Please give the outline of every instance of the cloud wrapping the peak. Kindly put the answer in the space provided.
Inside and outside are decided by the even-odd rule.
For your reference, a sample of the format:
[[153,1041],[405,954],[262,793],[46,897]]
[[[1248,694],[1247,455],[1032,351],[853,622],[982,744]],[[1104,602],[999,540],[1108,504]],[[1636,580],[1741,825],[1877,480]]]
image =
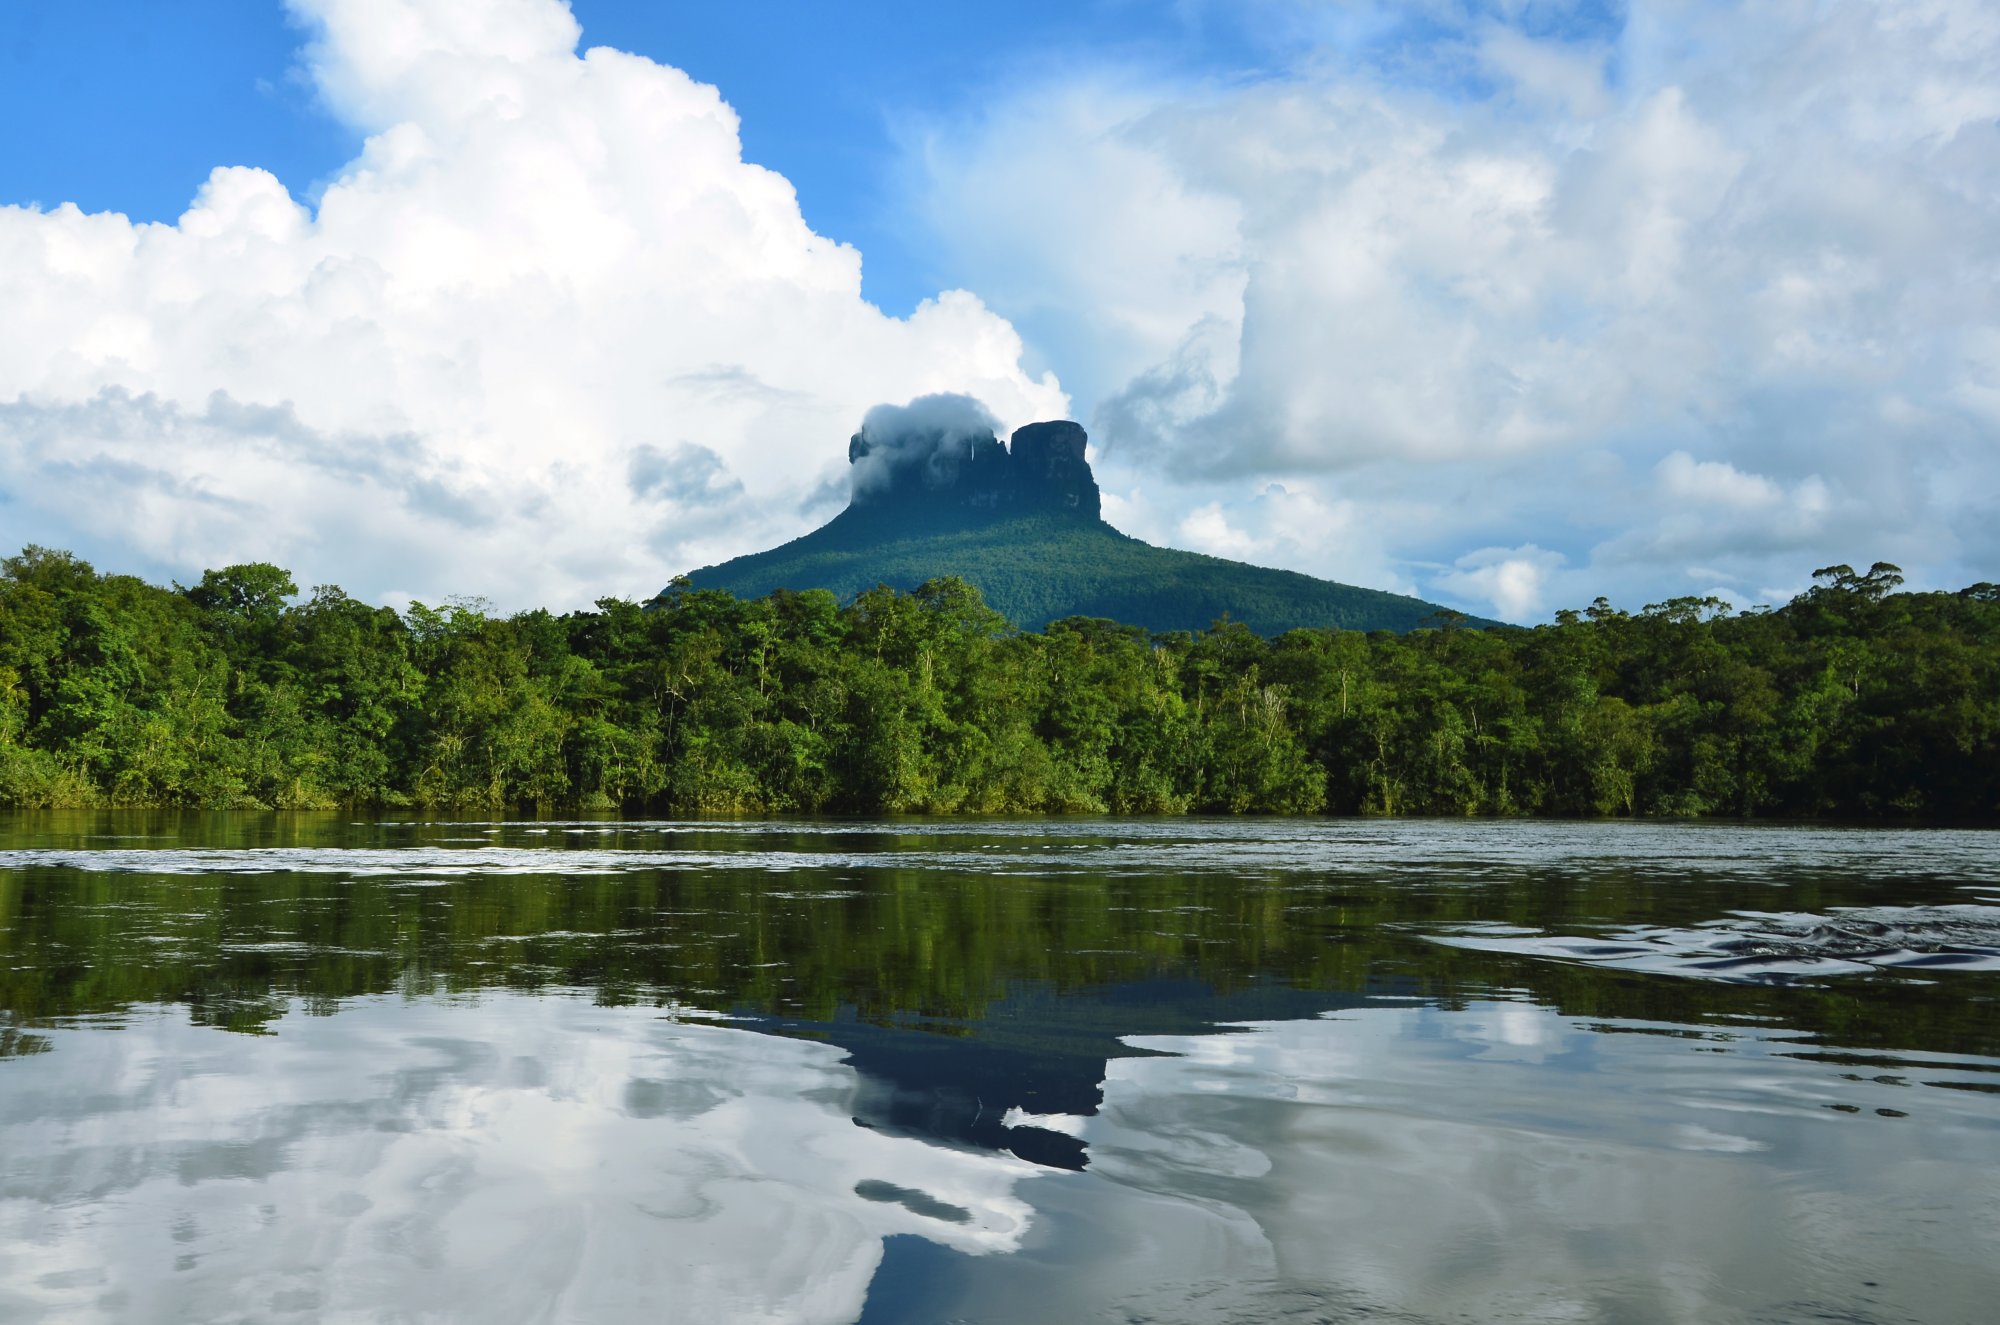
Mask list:
[[887,489],[902,472],[920,471],[920,481],[934,487],[950,483],[975,443],[995,444],[1002,430],[998,420],[983,404],[969,396],[953,393],[937,393],[916,398],[905,405],[881,404],[869,410],[850,445],[853,491],[857,496]]
[[935,393],[914,399],[904,405],[882,403],[871,408],[864,417],[860,433],[872,445],[891,450],[910,437],[940,435],[972,437],[998,433],[1001,424],[978,399],[958,393]]
[[[331,108],[370,137],[311,210],[267,171],[219,166],[176,224],[135,224],[115,214],[0,206],[0,449],[17,462],[2,487],[15,525],[121,568],[184,577],[220,560],[271,560],[366,595],[480,593],[506,606],[582,604],[605,592],[648,594],[674,573],[798,534],[801,505],[843,464],[838,445],[870,405],[940,391],[967,392],[1013,423],[1063,415],[1068,402],[1052,376],[1030,377],[1015,330],[966,291],[947,291],[898,320],[861,298],[859,253],[811,231],[786,180],[743,159],[735,115],[717,92],[675,69],[602,47],[577,54],[577,21],[558,0],[290,0],[310,34],[304,64]],[[120,518],[97,518],[71,498],[99,482],[122,494]]]

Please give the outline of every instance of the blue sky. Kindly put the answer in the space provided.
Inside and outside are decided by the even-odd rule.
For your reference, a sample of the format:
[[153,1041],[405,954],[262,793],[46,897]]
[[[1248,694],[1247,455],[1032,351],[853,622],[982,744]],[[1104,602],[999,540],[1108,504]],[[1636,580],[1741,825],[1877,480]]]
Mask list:
[[76,203],[88,210],[118,210],[142,220],[171,220],[181,213],[216,163],[266,165],[288,181],[310,181],[331,172],[352,156],[359,137],[317,108],[311,89],[290,77],[300,35],[278,6],[223,0],[103,0],[85,4],[55,0],[12,0],[0,9],[0,119],[16,130],[0,136],[0,176],[8,202]]
[[795,536],[839,507],[844,437],[870,406],[943,390],[976,396],[1008,426],[1064,412],[1089,426],[1109,519],[1138,536],[1532,621],[1602,594],[1625,606],[1708,592],[1744,606],[1785,600],[1818,564],[1897,560],[1918,586],[2000,578],[2000,89],[2000,31],[1989,0],[1830,0],[1814,6],[1711,0],[1107,0],[1009,5],[624,3],[605,0],[8,0],[0,6],[0,439],[0,526],[128,570],[182,578],[226,561],[275,560],[381,601],[472,591],[510,606],[649,592],[673,573]]
[[[995,84],[1062,66],[1109,61],[1206,78],[1242,78],[1285,58],[1297,35],[1289,25],[1247,29],[1238,10],[1136,0],[1026,0],[1005,6],[922,3],[911,0],[836,5],[817,0],[770,0],[750,5],[622,0],[576,0],[586,42],[645,54],[720,87],[742,117],[745,156],[786,176],[797,189],[806,220],[819,232],[861,248],[868,297],[899,314],[953,281],[913,228],[883,203],[894,187],[899,133],[975,112]],[[0,137],[0,198],[124,212],[136,220],[172,221],[216,164],[264,166],[306,199],[355,155],[363,136],[329,114],[297,67],[301,31],[278,4],[238,0],[10,0],[0,8],[0,47],[8,76],[0,80],[0,123],[33,127]]]
[[[1328,57],[1388,69],[1401,80],[1481,89],[1455,54],[1457,29],[1413,9],[1383,13],[1360,5],[1327,12],[1305,2],[1190,3],[1185,0],[1028,0],[1003,6],[926,3],[916,0],[764,0],[748,5],[642,0],[573,0],[586,41],[645,54],[718,86],[742,117],[745,156],[788,177],[813,228],[862,249],[866,294],[898,314],[956,280],[920,230],[883,202],[895,193],[900,139],[928,124],[974,116],[1000,85],[1040,81],[1065,68],[1122,67],[1194,81],[1247,84],[1306,59]],[[301,29],[277,4],[240,0],[10,0],[0,11],[0,43],[8,76],[0,82],[0,122],[33,127],[0,140],[0,175],[6,202],[74,202],[88,210],[116,210],[139,220],[174,220],[215,164],[262,165],[307,199],[355,155],[363,136],[329,115],[297,67]],[[1608,37],[1622,22],[1616,6],[1562,4],[1527,9],[1523,30],[1566,40]]]

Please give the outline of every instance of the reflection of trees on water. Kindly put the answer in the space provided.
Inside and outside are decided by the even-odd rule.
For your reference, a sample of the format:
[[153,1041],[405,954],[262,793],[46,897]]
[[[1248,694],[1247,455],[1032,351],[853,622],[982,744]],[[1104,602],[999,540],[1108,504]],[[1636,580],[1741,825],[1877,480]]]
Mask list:
[[[603,1005],[672,1000],[799,1023],[888,1025],[1059,1049],[1057,998],[1031,1018],[989,1015],[1038,989],[1064,997],[1162,979],[1196,981],[1203,992],[1160,1025],[1137,998],[1089,1037],[1091,1055],[1115,1051],[1115,1033],[1182,1029],[1209,1019],[1205,998],[1302,995],[1325,1006],[1368,993],[1403,993],[1446,1005],[1514,990],[1573,1015],[1689,1023],[1757,1017],[1844,1045],[1992,1054],[2000,1034],[1971,987],[1991,990],[1992,977],[1944,971],[1930,984],[1872,976],[1764,986],[1681,980],[1433,943],[1425,935],[1484,924],[1571,935],[1710,923],[1753,898],[1808,913],[1883,899],[1872,880],[1825,864],[1786,873],[1783,890],[1748,892],[1740,875],[1689,869],[1670,877],[1625,863],[1592,868],[1509,865],[1469,871],[1227,869],[1093,871],[1089,855],[1119,841],[1088,825],[1002,850],[970,825],[962,836],[874,831],[789,833],[779,826],[710,827],[673,838],[689,851],[714,850],[707,866],[562,874],[566,859],[601,870],[605,857],[548,852],[549,873],[425,873],[423,843],[465,838],[540,847],[571,840],[600,853],[661,845],[661,830],[610,824],[571,834],[532,825],[354,827],[338,819],[245,816],[174,825],[190,840],[224,848],[400,845],[398,873],[143,873],[37,865],[0,870],[0,1011],[21,1024],[154,1003],[184,1004],[197,1023],[254,1032],[299,1002],[310,1013],[329,1013],[354,996],[586,989]],[[65,847],[110,821],[84,818],[13,835],[31,846]],[[1950,882],[1909,881],[1895,895],[1910,906],[1967,900]],[[912,850],[959,865],[894,869],[878,862]],[[782,872],[730,865],[754,858],[823,862]]]

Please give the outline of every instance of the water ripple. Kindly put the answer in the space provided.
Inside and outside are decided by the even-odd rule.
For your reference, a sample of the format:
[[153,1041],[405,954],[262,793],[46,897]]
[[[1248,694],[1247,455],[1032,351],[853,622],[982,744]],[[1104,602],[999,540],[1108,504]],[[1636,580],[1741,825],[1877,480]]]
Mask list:
[[1638,971],[1746,983],[1778,983],[1890,972],[1912,975],[1940,971],[2000,972],[2000,907],[1964,904],[1943,906],[1842,908],[1826,914],[1741,911],[1692,928],[1632,927],[1601,938],[1524,933],[1506,927],[1470,925],[1426,936],[1436,943],[1475,950],[1609,966]]
[[791,871],[841,869],[939,870],[964,875],[1127,875],[1139,872],[1323,879],[1383,874],[1442,889],[1476,885],[1508,873],[1616,872],[1664,881],[1721,877],[1749,884],[1789,883],[1809,874],[1831,872],[1874,880],[1944,882],[1989,903],[2000,875],[1992,834],[1949,830],[1867,830],[1698,824],[1277,820],[789,821],[702,823],[651,821],[486,824],[483,838],[468,838],[461,823],[369,825],[388,842],[316,846],[50,846],[0,851],[0,870],[36,867],[161,874],[337,874],[352,877],[618,873],[642,870]]

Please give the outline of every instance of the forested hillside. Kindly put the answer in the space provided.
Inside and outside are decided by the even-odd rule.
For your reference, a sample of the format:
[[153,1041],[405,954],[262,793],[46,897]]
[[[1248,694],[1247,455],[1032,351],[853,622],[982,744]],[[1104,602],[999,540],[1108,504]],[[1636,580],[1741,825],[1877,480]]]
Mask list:
[[757,599],[781,590],[828,589],[843,603],[878,585],[910,592],[930,580],[952,576],[977,588],[985,603],[1014,625],[1033,631],[1075,616],[1105,618],[1155,631],[1202,631],[1224,613],[1263,635],[1299,628],[1411,631],[1445,609],[1412,597],[1145,543],[1101,519],[1101,494],[1088,460],[1086,431],[1072,421],[1045,421],[1017,429],[1003,446],[978,404],[961,397],[929,397],[906,408],[878,407],[848,444],[853,473],[849,506],[826,524],[785,544],[690,572],[690,585]]
[[1415,630],[1444,609],[1416,598],[1154,545],[1132,538],[1093,516],[1051,512],[987,522],[916,518],[901,513],[892,521],[851,509],[815,531],[784,545],[696,571],[688,578],[695,587],[725,590],[742,597],[761,597],[785,586],[829,589],[844,602],[880,583],[908,591],[933,578],[951,576],[964,580],[1009,621],[1034,630],[1070,615],[1102,617],[1162,630],[1202,630],[1224,613],[1263,634],[1305,625],[1351,629]]
[[959,580],[935,581],[907,594],[872,589],[845,606],[823,589],[744,602],[718,590],[678,589],[651,606],[605,598],[593,612],[493,616],[466,602],[394,612],[321,586],[302,598],[284,570],[261,564],[208,572],[194,587],[164,589],[40,548],[0,562],[0,803],[15,805],[618,807],[680,813],[903,812],[1303,813],[1802,816],[1987,821],[2000,817],[2000,590],[1985,584],[1954,593],[1899,593],[1895,567],[1822,570],[1814,589],[1780,610],[1732,616],[1715,600],[1680,599],[1631,615],[1600,603],[1533,630],[1295,631],[1270,640],[1237,623],[1161,635],[1090,618],[1017,633]]

